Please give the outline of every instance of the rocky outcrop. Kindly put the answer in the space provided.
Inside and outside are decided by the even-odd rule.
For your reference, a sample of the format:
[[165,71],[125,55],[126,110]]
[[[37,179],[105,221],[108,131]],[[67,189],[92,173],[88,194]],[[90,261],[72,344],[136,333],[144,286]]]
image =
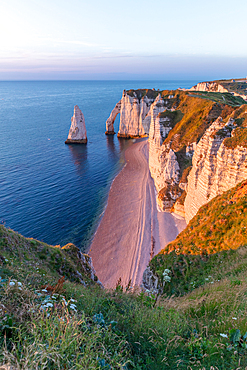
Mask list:
[[204,91],[219,92],[224,93],[229,91],[220,84],[216,82],[201,82],[189,89],[191,91]]
[[71,119],[71,125],[68,136],[67,140],[64,142],[67,144],[86,144],[87,142],[87,134],[86,129],[84,116],[82,112],[79,107],[75,104],[73,117]]
[[149,266],[144,270],[142,284],[142,286],[146,289],[153,293],[158,294],[160,290],[160,286],[158,277],[153,273]]
[[233,187],[243,180],[247,178],[247,148],[239,146],[235,148],[229,148],[224,145],[224,139],[234,134],[234,129],[236,125],[233,119],[229,119],[226,124],[221,118],[218,118],[207,130],[197,145],[192,161],[192,169],[188,177],[188,185],[187,194],[184,205],[186,222],[188,223],[194,216],[200,207],[208,202],[216,196]]
[[109,117],[106,122],[106,130],[105,134],[112,135],[110,134],[115,134],[114,129],[114,123],[117,116],[120,113],[121,109],[121,99],[116,105],[112,111]]
[[[87,254],[81,252],[79,248],[77,248],[73,243],[69,243],[64,246],[61,249],[67,253],[69,257],[73,259],[76,268],[74,273],[77,278],[80,282],[82,284],[87,287],[87,283],[85,281],[85,276],[93,282],[97,283],[100,287],[104,288],[102,284],[99,280],[97,276],[94,268],[92,262],[92,258]],[[80,269],[81,273],[78,271]]]
[[118,137],[130,138],[141,137],[146,136],[149,132],[149,128],[151,119],[148,115],[151,105],[155,99],[155,94],[149,97],[142,92],[142,90],[132,91],[128,93],[124,90],[121,100],[117,103],[106,122],[106,134],[114,134],[114,122],[118,113],[120,113],[120,123],[119,128]]

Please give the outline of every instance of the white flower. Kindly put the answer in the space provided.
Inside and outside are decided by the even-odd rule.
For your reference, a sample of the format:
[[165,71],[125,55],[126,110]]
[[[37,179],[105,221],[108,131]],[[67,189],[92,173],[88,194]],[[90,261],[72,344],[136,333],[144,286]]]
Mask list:
[[70,304],[70,308],[74,310],[76,310],[76,306],[74,304]]
[[166,275],[170,273],[171,271],[169,269],[165,269],[163,273],[163,275]]
[[220,333],[220,336],[226,338],[228,338],[228,335],[226,334]]
[[75,302],[77,301],[71,298],[70,300],[71,302]]
[[236,317],[232,317],[233,320],[237,320],[237,318]]
[[170,282],[171,280],[171,276],[170,278],[167,274],[166,276],[164,276],[163,280],[166,282]]
[[22,286],[22,283],[20,282],[16,283],[19,285],[17,286]]
[[44,292],[47,292],[47,289],[43,289],[40,291]]
[[14,286],[15,284],[15,282],[14,281],[10,281],[9,286]]
[[53,307],[53,304],[49,302],[46,304],[46,307]]

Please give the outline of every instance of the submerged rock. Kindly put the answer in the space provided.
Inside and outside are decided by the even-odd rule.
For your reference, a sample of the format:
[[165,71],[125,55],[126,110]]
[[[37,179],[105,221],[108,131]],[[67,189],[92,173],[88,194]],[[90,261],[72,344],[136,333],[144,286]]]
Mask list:
[[67,144],[86,144],[87,142],[87,134],[86,129],[84,116],[82,112],[79,107],[75,104],[74,110],[74,114],[72,118],[71,119],[71,125],[68,136],[67,140],[64,142]]

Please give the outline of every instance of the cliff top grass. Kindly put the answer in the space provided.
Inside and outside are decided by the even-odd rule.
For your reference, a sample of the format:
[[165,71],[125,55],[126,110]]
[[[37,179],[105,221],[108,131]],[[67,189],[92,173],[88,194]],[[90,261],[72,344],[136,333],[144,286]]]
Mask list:
[[225,139],[224,141],[224,145],[228,148],[233,149],[239,146],[247,148],[247,109],[246,105],[242,105],[242,106],[232,113],[231,117],[235,119],[235,123],[236,123],[238,127],[232,132],[231,137]]
[[[129,287],[122,287],[120,282],[114,291],[106,291],[93,284],[86,287],[67,278],[56,292],[42,288],[43,274],[46,274],[45,280],[55,287],[59,276],[49,263],[50,257],[40,258],[39,251],[46,244],[22,237],[10,230],[1,227],[0,242],[1,264],[0,295],[0,365],[4,363],[16,369],[101,369],[137,370],[176,369],[186,370],[213,369],[227,370],[231,368],[244,370],[247,365],[247,355],[245,341],[247,307],[246,296],[247,286],[246,273],[225,279],[219,282],[206,280],[203,288],[191,288],[192,292],[182,297],[163,298],[144,290],[134,290]],[[224,270],[227,260],[223,259],[221,270]],[[54,247],[50,247],[49,254],[54,252]],[[26,259],[30,264],[25,264]],[[32,266],[36,266],[35,272]]]
[[229,105],[235,107],[239,106],[243,104],[247,104],[247,102],[242,98],[238,96],[235,96],[230,93],[225,92],[225,93],[216,92],[198,91],[194,91],[188,94],[191,96],[194,96],[199,97],[204,99],[208,99],[215,102]]
[[247,80],[245,79],[235,79],[233,80],[222,80],[216,81],[219,83],[224,87],[230,92],[235,92],[242,95],[247,95]]
[[[47,244],[31,238],[26,238],[15,232],[0,225],[0,277],[3,273],[7,277],[17,278],[16,273],[19,279],[22,274],[26,281],[30,277],[34,284],[36,280],[38,284],[44,285],[48,282],[58,279],[62,276],[71,281],[79,282],[80,278],[87,284],[92,284],[90,277],[90,267],[87,262],[87,255],[85,255],[85,263],[84,268],[79,261],[78,255],[79,249],[71,243],[61,248],[60,245],[56,246],[51,246]],[[4,263],[8,259],[8,264]]]
[[230,115],[233,111],[234,107],[216,102],[209,99],[201,99],[200,96],[192,95],[190,93],[177,90],[175,95],[177,99],[178,103],[175,108],[181,111],[183,115],[182,118],[169,133],[167,137],[164,141],[164,143],[171,143],[171,148],[176,152],[178,152],[184,148],[189,144],[195,142],[197,143],[211,123],[221,115],[223,119]]
[[146,96],[150,99],[156,100],[155,99],[158,95],[160,92],[158,90],[150,89],[131,89],[126,91],[127,94],[132,97],[136,96],[139,100],[139,101],[145,96]]
[[247,267],[247,221],[246,217],[247,209],[247,182],[245,181],[214,199],[200,208],[196,216],[190,221],[185,230],[182,231],[174,241],[170,243],[152,260],[150,264],[152,271],[162,279],[161,273],[165,268],[172,269],[173,284],[165,286],[164,291],[170,294],[183,294],[206,283],[206,279],[210,275],[215,282],[226,278],[233,279],[237,279],[238,274],[246,273]]

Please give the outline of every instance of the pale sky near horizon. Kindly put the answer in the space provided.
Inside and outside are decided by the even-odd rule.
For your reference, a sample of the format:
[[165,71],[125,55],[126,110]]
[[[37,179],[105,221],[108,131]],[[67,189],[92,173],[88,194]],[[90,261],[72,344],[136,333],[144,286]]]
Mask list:
[[158,0],[153,2],[145,0],[126,0],[122,2],[111,0],[21,0],[0,0],[0,80],[23,79],[196,79],[234,78],[247,76],[247,0],[241,0],[178,0],[174,1]]

